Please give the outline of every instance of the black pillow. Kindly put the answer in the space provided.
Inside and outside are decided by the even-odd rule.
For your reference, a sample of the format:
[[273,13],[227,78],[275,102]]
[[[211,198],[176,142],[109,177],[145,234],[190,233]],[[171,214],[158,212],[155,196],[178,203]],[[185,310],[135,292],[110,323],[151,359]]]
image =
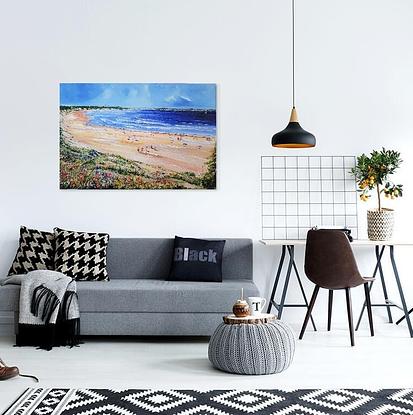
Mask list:
[[55,262],[55,269],[60,272],[79,281],[105,281],[109,280],[106,267],[106,252],[109,239],[109,235],[105,233],[91,233],[71,231],[55,228],[54,231],[56,243]]
[[55,247],[54,234],[52,233],[30,229],[21,225],[20,232],[19,247],[16,253],[14,260],[8,273],[8,276],[20,274],[25,274],[31,271],[38,270],[54,270],[54,259]]
[[169,280],[174,281],[193,281],[216,282],[222,282],[222,262],[225,240],[212,241],[192,238],[183,238],[175,236],[174,248],[171,268],[169,276]]

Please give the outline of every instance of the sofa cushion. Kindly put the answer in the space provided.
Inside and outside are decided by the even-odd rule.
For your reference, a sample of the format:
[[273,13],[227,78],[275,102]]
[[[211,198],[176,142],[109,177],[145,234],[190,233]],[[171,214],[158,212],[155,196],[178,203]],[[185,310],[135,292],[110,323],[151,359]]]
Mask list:
[[107,262],[106,255],[107,247],[109,239],[109,235],[105,233],[91,233],[71,231],[54,228],[56,244],[55,259],[55,270],[77,280],[98,281],[103,281],[108,279],[108,275],[106,267]]
[[30,229],[24,226],[20,226],[20,231],[19,246],[8,274],[9,275],[25,274],[34,270],[54,270],[54,259],[55,247],[54,234],[52,233]]
[[[107,250],[107,268],[110,279],[168,279],[173,252],[174,243],[174,239],[170,238],[110,238]],[[253,245],[251,239],[229,238],[220,238],[226,240],[223,254],[222,271],[223,280],[230,279],[252,279],[253,275]]]
[[224,280],[222,283],[154,280],[140,280],[118,279],[107,282],[81,282],[77,283],[80,308],[81,312],[181,312],[185,313],[204,312],[214,312],[231,313],[233,303],[239,298],[242,287],[246,297],[259,295],[258,289],[251,280]]
[[[201,282],[178,282],[159,280],[142,280],[118,279],[105,282],[101,281],[81,281],[77,283],[80,312],[157,312],[194,313],[198,312],[205,313],[230,313],[234,303],[240,295],[241,288],[244,288],[244,297],[260,295],[256,285],[250,280],[225,280],[221,283]],[[18,311],[20,286],[12,285],[0,286],[0,311]]]
[[173,281],[222,282],[222,255],[225,244],[225,240],[207,240],[191,238],[183,238],[175,235],[172,263],[168,280]]

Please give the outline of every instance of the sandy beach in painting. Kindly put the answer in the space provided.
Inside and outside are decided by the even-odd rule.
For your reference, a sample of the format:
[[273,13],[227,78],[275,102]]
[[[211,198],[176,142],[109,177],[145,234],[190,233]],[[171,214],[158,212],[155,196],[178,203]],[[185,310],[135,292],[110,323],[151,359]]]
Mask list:
[[154,133],[88,125],[87,111],[81,110],[62,112],[61,127],[65,136],[74,145],[92,149],[108,154],[113,154],[121,156],[129,160],[136,161],[153,166],[159,166],[164,169],[176,172],[192,172],[198,175],[206,172],[206,161],[211,155],[215,146],[215,139],[210,137],[195,136],[178,134]]
[[[215,137],[195,135],[140,131],[96,125],[91,125],[88,114],[88,110],[78,109],[61,110],[60,120],[61,138],[61,184],[67,183],[67,188],[203,188],[200,178],[207,173],[209,160],[215,156],[215,150],[216,142]],[[127,165],[127,176],[131,176],[130,171],[136,170],[135,177],[120,177],[121,169],[117,168],[117,164]],[[91,177],[92,172],[87,168],[91,155],[98,159],[94,161],[95,177]],[[65,156],[72,155],[74,148],[81,151],[75,159]],[[105,154],[109,158],[105,164],[104,158]],[[118,163],[113,157],[118,156]]]

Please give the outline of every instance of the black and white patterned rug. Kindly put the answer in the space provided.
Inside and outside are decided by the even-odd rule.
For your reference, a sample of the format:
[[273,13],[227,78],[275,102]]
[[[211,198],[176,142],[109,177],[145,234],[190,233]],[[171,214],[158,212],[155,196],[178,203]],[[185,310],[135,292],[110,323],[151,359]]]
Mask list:
[[20,398],[6,411],[4,415],[145,415],[155,414],[168,415],[247,415],[251,414],[270,415],[325,415],[342,414],[365,415],[413,415],[413,389],[352,390],[348,389],[334,390],[297,390],[288,392],[280,390],[213,390],[207,391],[185,390],[82,389],[34,388],[26,390]]

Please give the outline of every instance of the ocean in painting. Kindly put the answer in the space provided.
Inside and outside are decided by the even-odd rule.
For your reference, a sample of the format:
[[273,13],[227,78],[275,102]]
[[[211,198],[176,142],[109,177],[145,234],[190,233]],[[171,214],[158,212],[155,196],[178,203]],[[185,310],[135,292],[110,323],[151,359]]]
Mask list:
[[211,84],[60,84],[60,189],[216,189],[216,86]]
[[132,109],[122,110],[102,110],[88,110],[87,114],[89,118],[89,125],[103,126],[137,131],[156,132],[214,137],[216,134],[216,113],[212,110],[190,110],[168,109],[160,109],[152,110],[148,109],[136,110]]

